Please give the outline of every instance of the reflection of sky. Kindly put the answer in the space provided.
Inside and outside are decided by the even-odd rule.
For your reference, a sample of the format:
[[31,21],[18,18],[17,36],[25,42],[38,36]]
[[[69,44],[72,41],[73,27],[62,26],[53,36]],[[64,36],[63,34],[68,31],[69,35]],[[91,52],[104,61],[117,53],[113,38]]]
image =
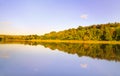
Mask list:
[[114,62],[110,61],[102,60],[93,59],[88,57],[80,57],[80,58],[76,55],[67,54],[62,52],[60,52],[57,50],[51,50],[47,48],[48,49],[41,47],[43,46],[31,46],[25,45],[27,46],[21,45],[0,45],[0,55],[3,54],[8,54],[9,56],[9,58],[8,59],[0,58],[0,76],[120,76],[119,69],[120,71],[120,63],[118,62]]

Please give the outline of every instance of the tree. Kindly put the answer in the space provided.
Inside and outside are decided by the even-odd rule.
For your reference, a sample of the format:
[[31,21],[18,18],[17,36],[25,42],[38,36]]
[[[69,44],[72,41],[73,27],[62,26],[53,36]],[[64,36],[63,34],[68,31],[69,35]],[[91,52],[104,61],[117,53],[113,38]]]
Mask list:
[[110,41],[112,40],[112,37],[110,32],[108,28],[106,26],[105,31],[105,40]]
[[119,28],[117,29],[116,30],[116,40],[120,40],[120,28]]

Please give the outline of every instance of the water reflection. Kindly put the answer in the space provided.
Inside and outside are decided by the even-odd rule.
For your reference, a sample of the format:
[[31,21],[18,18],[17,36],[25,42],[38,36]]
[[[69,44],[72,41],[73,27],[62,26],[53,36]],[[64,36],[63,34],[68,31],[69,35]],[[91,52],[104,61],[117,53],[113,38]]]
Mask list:
[[81,64],[79,65],[83,68],[87,68],[88,64]]
[[79,57],[84,56],[88,56],[93,58],[104,59],[109,60],[120,61],[120,45],[116,45],[104,44],[77,44],[73,43],[75,44],[63,43],[42,43],[40,44],[51,49],[52,50],[58,49],[59,51],[63,51],[68,53],[69,54],[77,54]]
[[[46,48],[50,48],[52,50],[58,49],[57,50],[65,52],[69,54],[77,54],[79,57],[84,56],[88,56],[93,58],[102,59],[108,60],[111,61],[120,61],[120,45],[116,44],[85,44],[81,43],[83,44],[77,43],[53,43],[37,42],[17,42],[11,41],[13,42],[1,42],[1,44],[22,44],[35,46],[40,45],[44,46]],[[86,65],[83,66],[86,67]]]
[[[0,42],[0,76],[120,76],[120,71],[119,73],[120,67],[120,50],[120,45],[96,44],[86,44],[68,43],[50,43],[32,42],[17,42],[11,41],[13,42]],[[11,45],[14,44],[16,45]],[[20,45],[23,44],[25,45]]]
[[7,54],[0,54],[0,58],[8,59],[9,57],[9,55]]

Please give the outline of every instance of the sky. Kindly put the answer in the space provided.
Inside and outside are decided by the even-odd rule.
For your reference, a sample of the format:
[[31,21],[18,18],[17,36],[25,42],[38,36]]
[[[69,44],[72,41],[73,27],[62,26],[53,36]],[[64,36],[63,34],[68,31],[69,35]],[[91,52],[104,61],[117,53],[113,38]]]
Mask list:
[[23,35],[34,34],[40,35],[53,31],[59,31],[71,28],[76,28],[79,26],[86,26],[96,24],[100,24],[112,22],[120,22],[120,0],[0,0],[0,34],[10,34],[20,35],[25,34]]

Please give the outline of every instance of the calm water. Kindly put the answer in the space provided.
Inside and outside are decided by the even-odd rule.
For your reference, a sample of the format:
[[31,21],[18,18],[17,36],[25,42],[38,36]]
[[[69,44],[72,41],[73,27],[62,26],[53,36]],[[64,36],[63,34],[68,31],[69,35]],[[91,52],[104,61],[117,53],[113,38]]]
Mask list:
[[88,44],[79,44],[61,43],[31,43],[25,42],[23,43],[19,43],[13,44],[15,43],[0,44],[0,76],[120,76],[120,45],[108,45]]

